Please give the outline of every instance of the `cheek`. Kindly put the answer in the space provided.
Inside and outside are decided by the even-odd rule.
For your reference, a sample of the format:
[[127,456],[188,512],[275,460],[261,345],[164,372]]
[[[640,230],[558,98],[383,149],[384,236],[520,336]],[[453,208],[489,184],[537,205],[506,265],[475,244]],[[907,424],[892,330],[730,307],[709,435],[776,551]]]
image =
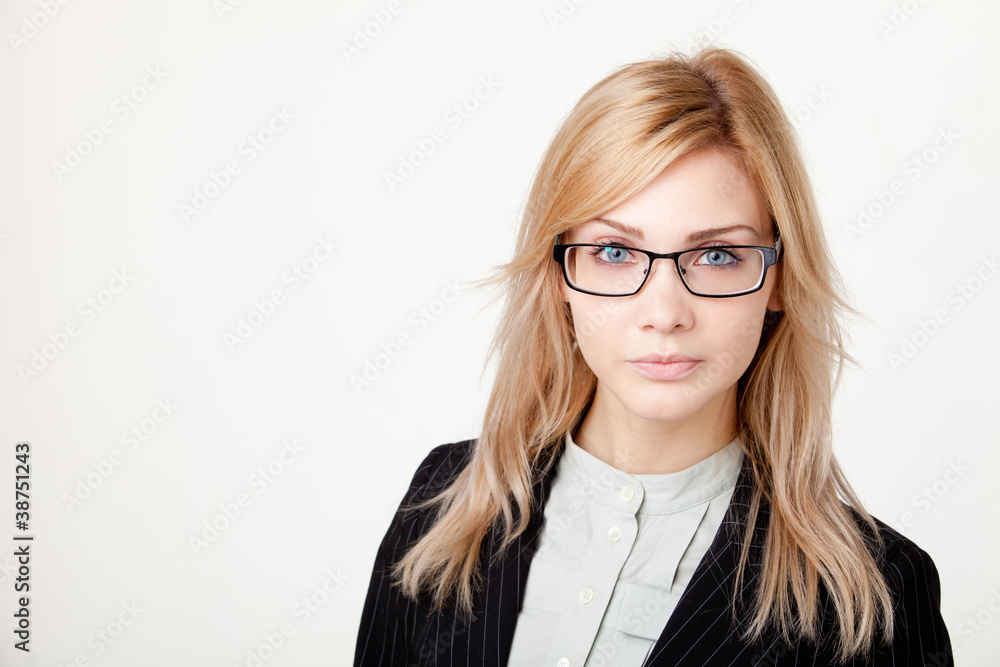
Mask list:
[[763,309],[758,313],[756,309],[752,311],[735,314],[725,323],[721,323],[713,329],[718,333],[715,341],[716,363],[722,366],[726,375],[732,375],[738,377],[746,370],[753,358],[759,343],[763,322]]
[[576,338],[584,357],[592,367],[600,354],[606,354],[611,350],[610,346],[619,338],[616,334],[620,329],[621,304],[610,298],[593,297],[592,299],[571,299],[570,303]]

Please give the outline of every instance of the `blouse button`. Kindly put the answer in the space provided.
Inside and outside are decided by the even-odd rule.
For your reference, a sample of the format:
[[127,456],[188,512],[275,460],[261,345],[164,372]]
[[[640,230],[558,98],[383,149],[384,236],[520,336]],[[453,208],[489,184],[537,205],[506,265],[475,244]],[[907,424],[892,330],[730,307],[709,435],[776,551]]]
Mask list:
[[564,657],[557,662],[557,667],[570,667],[570,662],[568,658]]
[[634,488],[630,485],[626,485],[621,488],[620,495],[621,499],[625,502],[629,502],[633,500],[635,496]]
[[579,597],[582,603],[587,604],[593,600],[595,595],[594,589],[592,587],[588,587],[581,590]]
[[615,526],[610,529],[607,533],[607,540],[612,543],[616,543],[621,540],[622,535],[622,531],[620,527]]

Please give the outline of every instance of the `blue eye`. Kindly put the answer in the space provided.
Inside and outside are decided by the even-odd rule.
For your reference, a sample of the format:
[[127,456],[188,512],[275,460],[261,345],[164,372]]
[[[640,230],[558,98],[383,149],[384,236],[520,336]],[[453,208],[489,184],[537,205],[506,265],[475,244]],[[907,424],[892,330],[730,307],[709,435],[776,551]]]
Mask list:
[[701,255],[699,259],[699,263],[704,263],[710,266],[723,266],[737,260],[730,252],[722,250],[710,250]]
[[629,255],[628,251],[623,248],[614,246],[606,246],[600,250],[604,258],[611,263],[620,263],[628,259]]

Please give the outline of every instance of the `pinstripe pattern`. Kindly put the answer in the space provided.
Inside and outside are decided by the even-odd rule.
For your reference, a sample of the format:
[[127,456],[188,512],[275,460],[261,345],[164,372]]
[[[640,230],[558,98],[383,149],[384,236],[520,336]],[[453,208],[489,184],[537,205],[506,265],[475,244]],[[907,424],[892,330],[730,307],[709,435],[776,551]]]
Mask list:
[[[527,575],[541,523],[541,511],[534,512],[529,527],[502,557],[496,557],[501,539],[493,532],[488,536],[480,559],[485,569],[483,584],[475,596],[473,620],[468,621],[452,613],[432,613],[426,600],[410,601],[389,585],[388,569],[430,525],[432,510],[396,514],[378,550],[359,629],[354,663],[355,667],[464,666],[504,666],[507,662]],[[730,606],[735,572],[742,543],[743,523],[753,491],[753,475],[745,461],[724,521],[645,663],[649,667],[723,665],[802,667],[835,664],[832,648],[826,641],[786,644],[777,633],[768,633],[753,643],[742,641],[743,620],[734,625]],[[886,548],[879,561],[895,600],[896,634],[891,644],[879,647],[866,660],[856,659],[852,665],[948,667],[953,664],[949,635],[940,614],[940,587],[937,571],[929,555],[903,536],[878,521]],[[403,500],[402,506],[427,498],[448,484],[469,460],[473,440],[435,447],[420,465]],[[738,599],[750,605],[755,584],[760,572],[768,510],[764,504],[750,547],[750,559]],[[550,473],[534,488],[539,507],[543,506],[553,477]],[[832,636],[832,617],[827,595],[820,596],[827,611],[824,637]]]

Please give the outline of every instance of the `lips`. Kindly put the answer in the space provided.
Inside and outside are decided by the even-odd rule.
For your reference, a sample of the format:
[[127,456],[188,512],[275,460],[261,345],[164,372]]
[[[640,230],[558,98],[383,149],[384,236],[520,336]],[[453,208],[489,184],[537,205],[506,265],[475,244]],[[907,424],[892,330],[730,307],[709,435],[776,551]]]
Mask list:
[[684,362],[699,361],[680,354],[672,354],[667,356],[659,355],[648,355],[639,359],[632,360],[637,363],[671,363]]
[[653,380],[677,380],[690,373],[701,361],[679,354],[665,355],[648,355],[636,360],[629,361],[628,364],[640,374]]

